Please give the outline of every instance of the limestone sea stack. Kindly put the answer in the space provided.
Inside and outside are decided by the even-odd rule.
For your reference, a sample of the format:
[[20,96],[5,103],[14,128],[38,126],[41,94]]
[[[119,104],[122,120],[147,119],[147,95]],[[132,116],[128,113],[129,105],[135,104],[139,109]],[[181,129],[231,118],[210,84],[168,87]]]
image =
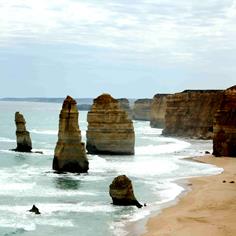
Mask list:
[[32,148],[32,144],[30,136],[30,134],[26,129],[26,122],[23,115],[21,113],[17,112],[15,114],[16,133],[17,147],[13,150],[20,152],[31,152]]
[[120,98],[118,99],[117,99],[121,108],[127,112],[129,120],[130,119],[132,119],[132,110],[130,106],[129,101],[127,98]]
[[152,100],[153,99],[149,99],[145,98],[146,99],[139,99],[135,101],[133,109],[133,119],[135,120],[150,121],[151,108]]
[[130,155],[134,154],[135,137],[133,123],[128,117],[127,113],[122,109],[121,109],[118,101],[108,94],[102,94],[94,100],[91,110],[88,113],[87,119],[88,123],[88,129],[86,134],[87,138],[87,146],[86,146],[88,153],[93,154],[100,154],[123,155]]
[[88,171],[89,167],[88,159],[87,158],[84,143],[81,142],[81,132],[79,128],[78,121],[79,114],[76,102],[71,96],[67,96],[63,103],[63,105],[60,113],[59,122],[59,127],[58,140],[55,149],[53,163],[53,169],[58,171],[69,172],[83,173]]
[[165,126],[165,116],[167,104],[167,96],[170,94],[156,94],[153,98],[153,100],[151,105],[150,120],[150,126],[153,128],[164,128]]
[[215,116],[214,124],[213,129],[214,134],[213,137],[213,155],[217,156],[236,157],[236,86],[233,86],[225,91],[223,97],[221,105]]
[[136,199],[134,195],[132,184],[131,180],[126,176],[125,175],[121,175],[114,178],[114,179],[109,188],[109,193],[112,199],[114,205],[118,205],[125,206],[134,205],[138,207],[139,208],[143,207],[142,206]]
[[167,97],[167,105],[165,119],[165,128],[163,131],[164,135],[174,136],[178,136],[194,138],[201,139],[212,139],[213,135],[213,122],[214,116],[221,103],[223,92],[220,90],[185,90],[185,91],[171,95]]

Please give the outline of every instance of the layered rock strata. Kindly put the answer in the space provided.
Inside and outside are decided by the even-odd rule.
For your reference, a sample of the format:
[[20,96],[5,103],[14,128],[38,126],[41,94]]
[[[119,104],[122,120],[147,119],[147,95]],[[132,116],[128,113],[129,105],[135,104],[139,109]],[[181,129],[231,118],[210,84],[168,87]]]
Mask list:
[[30,134],[26,129],[26,122],[23,115],[21,113],[17,112],[16,111],[15,116],[16,131],[16,135],[17,147],[13,150],[20,152],[31,152],[32,148],[32,144],[30,136]]
[[117,99],[121,108],[127,112],[129,120],[130,119],[132,119],[132,110],[130,106],[129,101],[127,98],[119,98],[121,99]]
[[124,155],[130,155],[134,154],[135,137],[133,123],[128,117],[127,113],[122,109],[121,109],[118,101],[108,94],[103,94],[95,99],[91,109],[88,113],[87,119],[88,123],[88,129],[86,134],[87,138],[87,146],[86,146],[88,153],[95,154],[101,154]]
[[211,139],[213,136],[213,122],[214,116],[216,112],[219,107],[222,100],[223,94],[221,90],[186,90],[181,93],[174,94],[167,97],[167,105],[165,119],[165,128],[163,131],[163,135],[176,136],[180,136],[193,138],[206,139]]
[[153,98],[152,105],[151,103],[150,120],[150,126],[153,128],[164,128],[165,126],[165,116],[167,104],[167,96],[170,94],[156,94]]
[[215,117],[213,129],[214,134],[213,137],[213,155],[218,156],[223,156],[236,157],[236,86],[233,86],[225,91],[223,97],[222,102],[219,109],[216,114]]
[[89,165],[86,155],[85,146],[81,141],[81,132],[79,128],[78,121],[79,114],[75,100],[69,96],[64,100],[59,119],[59,127],[58,140],[54,151],[53,168],[54,170],[61,171],[81,173],[88,171]]
[[131,180],[126,176],[124,175],[120,175],[115,178],[109,187],[109,193],[112,199],[114,205],[118,205],[125,206],[134,205],[138,207],[139,208],[143,207],[142,206],[136,199],[134,195],[132,184]]
[[133,109],[133,119],[135,120],[150,121],[151,108],[152,100],[152,99],[139,99],[135,101]]

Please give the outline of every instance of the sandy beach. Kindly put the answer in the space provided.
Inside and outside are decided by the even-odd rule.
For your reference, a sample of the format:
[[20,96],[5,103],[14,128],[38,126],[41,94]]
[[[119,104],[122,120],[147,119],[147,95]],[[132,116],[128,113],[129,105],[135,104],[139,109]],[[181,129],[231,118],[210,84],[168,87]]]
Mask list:
[[149,219],[147,225],[147,232],[142,236],[157,236],[155,235],[169,236],[235,236],[236,234],[236,158],[216,158],[209,155],[193,159],[201,162],[215,165],[224,168],[224,172],[221,174],[213,176],[193,178],[189,180],[192,190],[180,199],[177,205],[164,209],[161,214]]

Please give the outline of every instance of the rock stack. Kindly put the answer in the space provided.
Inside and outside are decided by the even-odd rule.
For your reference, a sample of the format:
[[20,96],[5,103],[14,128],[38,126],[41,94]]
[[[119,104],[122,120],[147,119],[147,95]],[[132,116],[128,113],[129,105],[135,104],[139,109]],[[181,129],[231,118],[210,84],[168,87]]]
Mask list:
[[218,156],[223,156],[236,157],[236,86],[233,86],[225,91],[223,97],[221,105],[215,116],[214,124],[213,129],[214,134],[213,137],[213,155]]
[[167,105],[165,119],[165,128],[162,133],[165,135],[174,136],[178,136],[194,138],[203,139],[211,139],[213,136],[213,122],[214,116],[222,101],[223,91],[219,90],[186,90],[181,93],[174,94],[167,97]]
[[127,98],[119,98],[121,99],[117,99],[121,108],[127,112],[129,120],[130,119],[132,119],[132,110],[130,106],[129,101]]
[[17,147],[13,150],[20,152],[31,152],[32,148],[32,144],[30,136],[30,134],[26,129],[26,123],[23,115],[16,111],[15,116],[16,131]]
[[153,99],[151,106],[150,121],[150,126],[153,128],[164,128],[165,126],[165,116],[167,104],[167,96],[170,94],[156,94]]
[[150,99],[139,99],[135,101],[133,111],[133,119],[136,120],[150,121],[151,107],[152,101],[154,100]]
[[113,201],[113,204],[116,205],[126,206],[130,205],[134,205],[138,207],[139,208],[143,207],[142,206],[136,199],[134,195],[132,184],[131,180],[126,176],[124,175],[120,175],[115,178],[109,188],[109,193]]
[[88,153],[93,154],[100,154],[123,155],[130,155],[134,154],[135,137],[133,123],[128,117],[127,113],[122,109],[121,109],[118,101],[108,94],[103,94],[95,99],[91,109],[88,113],[87,119],[88,123],[88,129],[86,134],[87,138],[87,146],[86,146]]
[[86,156],[85,145],[81,141],[81,132],[79,128],[78,122],[78,118],[79,114],[75,100],[68,95],[64,102],[60,113],[59,122],[59,126],[58,141],[55,148],[53,163],[53,169],[59,171],[74,172],[79,173],[88,172],[89,164]]

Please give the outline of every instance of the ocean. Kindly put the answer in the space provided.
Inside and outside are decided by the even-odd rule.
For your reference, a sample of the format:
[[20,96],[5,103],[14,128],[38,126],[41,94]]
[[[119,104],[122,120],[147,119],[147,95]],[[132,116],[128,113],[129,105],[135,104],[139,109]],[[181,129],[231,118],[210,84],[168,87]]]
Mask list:
[[[127,224],[138,221],[149,215],[155,210],[160,210],[185,190],[176,181],[187,177],[210,175],[220,173],[222,169],[209,165],[182,159],[188,157],[202,155],[207,151],[212,151],[212,141],[205,141],[165,137],[161,135],[161,129],[150,128],[149,122],[139,121],[134,121],[136,140],[134,156],[116,156],[88,155],[90,166],[88,174],[74,174],[70,173],[58,174],[52,170],[52,161],[57,138],[59,115],[61,104],[47,103],[15,102],[0,102],[0,236],[19,236],[35,236],[51,235],[64,236],[106,236],[117,235],[122,236],[127,234]],[[148,205],[140,209],[132,206],[128,207],[113,206],[109,193],[109,186],[115,176],[125,174],[132,180],[135,194],[138,201]],[[9,150],[16,147],[14,115],[17,110],[23,113],[27,123],[27,129],[31,134],[34,151],[43,151],[44,154],[27,153],[18,153]],[[86,132],[87,124],[86,120],[87,112],[81,111],[79,115],[79,122],[83,141],[86,142]],[[34,203],[39,209],[42,215],[35,215],[29,212]]]

